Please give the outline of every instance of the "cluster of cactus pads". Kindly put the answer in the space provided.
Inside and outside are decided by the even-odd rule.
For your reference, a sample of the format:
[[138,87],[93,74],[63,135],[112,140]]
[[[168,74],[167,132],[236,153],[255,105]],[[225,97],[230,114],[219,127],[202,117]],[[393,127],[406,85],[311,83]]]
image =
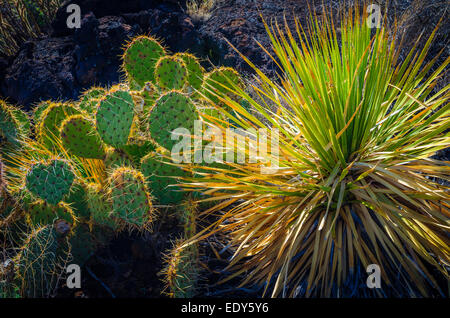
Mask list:
[[18,251],[13,258],[14,278],[20,294],[25,297],[48,296],[54,287],[66,261],[83,265],[97,249],[123,230],[151,230],[157,215],[169,208],[176,212],[179,222],[184,228],[184,237],[177,241],[172,251],[167,253],[166,281],[168,294],[175,297],[188,297],[195,294],[199,274],[197,245],[183,247],[183,241],[195,235],[196,210],[190,194],[181,191],[177,184],[188,173],[171,163],[170,151],[176,141],[171,139],[171,131],[182,126],[193,133],[194,121],[202,118],[200,108],[208,104],[220,103],[214,92],[229,93],[226,87],[230,82],[241,85],[242,81],[235,69],[222,67],[206,73],[196,57],[188,53],[171,54],[156,40],[147,36],[139,36],[128,43],[123,56],[124,82],[109,88],[94,87],[84,92],[77,102],[43,101],[29,114],[0,100],[0,232],[3,237],[16,237],[12,244]]

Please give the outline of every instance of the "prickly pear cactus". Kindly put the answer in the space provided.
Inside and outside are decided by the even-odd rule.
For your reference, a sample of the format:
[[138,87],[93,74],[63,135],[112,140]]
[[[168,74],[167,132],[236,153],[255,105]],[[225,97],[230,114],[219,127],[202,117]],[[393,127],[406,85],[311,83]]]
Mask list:
[[104,161],[105,166],[108,171],[112,170],[119,167],[126,166],[132,166],[132,161],[130,157],[123,150],[110,147],[110,148],[107,149]]
[[200,274],[198,263],[198,251],[196,246],[194,245],[183,247],[183,241],[179,241],[175,243],[174,247],[166,257],[166,266],[164,272],[164,278],[166,285],[167,294],[173,298],[191,298],[195,296],[198,289],[198,282]]
[[147,81],[155,82],[155,66],[160,57],[165,56],[165,50],[159,43],[159,42],[152,38],[147,36],[139,36],[129,43],[125,51],[123,58],[123,68],[130,83],[133,82],[142,88]]
[[181,93],[176,91],[170,91],[159,98],[152,109],[148,121],[148,128],[152,138],[160,145],[169,150],[180,141],[171,139],[172,131],[178,128],[184,128],[193,135],[194,123],[198,116],[197,112],[193,103],[188,97]]
[[16,107],[12,107],[11,110],[19,126],[19,131],[21,136],[24,137],[30,137],[31,133],[31,124],[30,119],[27,113],[20,109]]
[[83,92],[83,93],[79,101],[78,106],[80,109],[90,114],[95,112],[97,105],[100,100],[107,92],[104,88],[100,87],[93,87]]
[[187,53],[178,53],[174,56],[182,59],[186,66],[188,73],[187,81],[188,85],[188,89],[189,93],[194,93],[197,98],[199,96],[194,92],[200,90],[203,84],[204,70],[200,64],[198,60],[194,55]]
[[76,217],[78,219],[83,222],[89,222],[90,218],[90,211],[87,204],[87,186],[85,182],[81,180],[76,180],[72,185],[69,194],[67,194],[63,201],[68,204],[72,210]]
[[149,193],[143,176],[139,171],[128,168],[118,168],[112,173],[109,184],[110,190],[110,195],[112,202],[113,214],[127,223],[136,226],[141,227],[152,221],[152,206]]
[[10,106],[4,102],[5,101],[0,100],[0,144],[4,143],[8,143],[15,146],[18,145],[19,141],[20,131],[19,132],[20,127],[19,123],[15,117],[12,111]]
[[107,195],[102,189],[100,185],[92,183],[87,186],[87,202],[89,210],[91,215],[91,219],[96,225],[108,227],[114,231],[120,231],[123,227],[123,223],[117,218],[111,214],[112,208],[111,201]]
[[53,103],[47,107],[41,115],[38,127],[38,138],[41,143],[47,146],[47,148],[52,149],[55,147],[55,141],[59,138],[60,134],[60,128],[65,119],[73,115],[76,115],[81,113],[76,107],[70,104],[57,103]]
[[[123,56],[123,67],[127,80],[107,90],[99,87],[94,87],[84,92],[76,104],[44,101],[37,105],[30,120],[25,112],[0,101],[0,145],[16,143],[21,147],[0,147],[3,156],[8,156],[5,166],[7,171],[3,174],[0,160],[0,228],[15,232],[8,233],[8,237],[21,236],[11,241],[15,247],[24,245],[17,258],[22,297],[49,296],[57,285],[53,283],[62,265],[60,255],[71,252],[73,262],[83,265],[100,245],[106,245],[118,233],[126,229],[148,230],[154,220],[152,200],[156,202],[156,208],[169,205],[176,216],[175,221],[184,228],[184,240],[188,240],[196,234],[196,205],[193,194],[185,194],[179,185],[188,174],[169,159],[170,151],[184,139],[191,141],[195,121],[201,117],[203,121],[226,113],[215,94],[231,94],[224,86],[231,87],[229,81],[241,86],[241,78],[232,68],[221,68],[206,74],[196,57],[185,52],[167,56],[163,47],[153,38],[141,35],[129,43]],[[166,281],[170,295],[174,297],[193,297],[197,291],[200,270],[198,244],[185,245],[180,240],[167,257]],[[180,147],[182,151],[192,152],[189,147]],[[24,244],[23,232],[30,233]]]
[[[142,137],[131,137],[127,145],[121,147],[121,150],[131,159],[133,163],[140,163],[141,159],[151,152],[155,150],[157,146],[153,142]],[[129,166],[134,164],[128,164],[129,165]],[[124,164],[125,167],[127,164]]]
[[133,99],[129,92],[122,90],[115,90],[113,89],[105,96],[100,101],[96,114],[96,124],[98,132],[104,142],[109,145],[115,147],[119,147],[127,143],[130,133],[134,115],[134,104]]
[[146,178],[148,186],[151,191],[152,196],[162,205],[177,204],[185,197],[185,193],[178,187],[176,186],[179,182],[179,178],[186,176],[186,172],[174,165],[171,165],[169,160],[155,152],[153,152],[144,157],[141,162],[141,170]]
[[58,253],[59,246],[58,241],[62,239],[60,235],[52,224],[36,228],[29,236],[25,244],[21,249],[18,255],[17,260],[18,275],[21,282],[20,287],[20,292],[22,297],[46,298],[51,296],[57,286],[58,280],[64,269],[66,259],[64,253]]
[[67,162],[63,160],[54,159],[47,163],[43,162],[35,164],[30,168],[26,176],[26,188],[33,194],[44,200],[50,204],[56,204],[60,202],[66,194],[68,194],[75,178],[74,172]]
[[27,213],[27,221],[31,226],[46,225],[52,224],[57,219],[61,219],[65,221],[73,227],[76,223],[76,218],[71,208],[67,204],[63,203],[59,203],[55,205],[51,205],[42,200],[38,200],[29,205]]
[[137,110],[139,115],[143,116],[146,115],[154,104],[156,100],[160,95],[160,92],[158,88],[151,82],[146,82],[143,88],[134,95],[138,98],[139,98],[139,102],[135,102]]
[[203,91],[206,97],[210,100],[215,104],[219,104],[226,108],[229,106],[223,105],[218,96],[226,95],[232,97],[238,97],[229,90],[235,90],[234,86],[242,87],[242,80],[237,71],[232,68],[228,67],[220,67],[222,68],[215,69],[205,75],[204,80],[203,87]]
[[188,71],[184,62],[183,59],[179,58],[175,56],[164,56],[159,59],[156,65],[155,70],[155,77],[157,85],[164,90],[181,90],[184,86],[186,84]]
[[49,106],[53,104],[53,102],[49,100],[45,101],[42,101],[37,104],[33,109],[32,114],[32,119],[33,119],[35,123],[39,123],[42,117],[42,115]]
[[67,118],[61,126],[60,135],[64,148],[74,155],[84,158],[93,159],[103,159],[105,153],[103,144],[95,128],[94,123],[81,115],[76,115]]
[[179,207],[180,213],[178,214],[182,225],[184,230],[184,238],[190,238],[194,237],[197,232],[197,208],[198,204],[191,198],[187,200]]

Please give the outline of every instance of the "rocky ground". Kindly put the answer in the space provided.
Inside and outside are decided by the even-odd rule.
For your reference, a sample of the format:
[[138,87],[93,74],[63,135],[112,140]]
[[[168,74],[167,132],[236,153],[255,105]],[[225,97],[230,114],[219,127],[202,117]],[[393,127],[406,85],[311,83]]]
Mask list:
[[[0,94],[11,102],[30,108],[35,103],[44,99],[76,99],[83,90],[95,85],[107,86],[117,83],[121,78],[120,61],[124,43],[131,38],[139,34],[150,34],[161,39],[172,52],[189,51],[203,58],[205,65],[230,65],[243,72],[250,72],[249,67],[228,44],[227,40],[259,67],[267,71],[274,70],[270,59],[258,45],[257,40],[264,48],[271,48],[260,16],[268,20],[282,21],[284,15],[289,25],[294,25],[294,15],[303,23],[309,11],[307,0],[218,0],[209,18],[204,21],[193,19],[185,13],[185,1],[165,0],[140,1],[100,0],[79,0],[69,2],[80,4],[83,16],[81,29],[71,30],[66,27],[67,14],[64,5],[60,10],[49,34],[39,39],[27,42],[21,48],[17,55],[9,58],[0,57]],[[429,34],[442,16],[445,24],[441,27],[431,51],[432,55],[444,49],[443,58],[447,57],[450,52],[449,40],[447,31],[450,27],[449,11],[450,5],[444,0],[432,1],[392,0],[387,14],[393,26],[393,17],[399,17],[399,37],[405,35],[405,51],[413,44],[412,40],[423,30]],[[323,1],[327,7],[339,10],[343,1],[329,0]]]
[[[308,16],[308,0],[218,0],[209,17],[194,19],[185,13],[185,1],[167,0],[78,0],[67,2],[80,4],[83,16],[81,29],[71,30],[66,27],[65,5],[59,11],[49,34],[24,44],[14,57],[0,57],[0,97],[21,105],[28,109],[41,100],[47,99],[62,100],[76,100],[82,91],[94,85],[106,86],[116,84],[121,78],[121,56],[124,44],[133,37],[140,34],[150,34],[161,39],[172,52],[189,51],[202,58],[205,68],[212,64],[233,66],[243,73],[252,73],[249,68],[227,42],[231,43],[260,68],[273,74],[274,68],[269,58],[258,45],[257,41],[265,48],[271,47],[261,18],[282,20],[285,15],[288,25],[293,25],[295,15],[303,23]],[[63,288],[59,296],[66,297],[159,297],[162,287],[158,272],[162,269],[161,256],[177,236],[179,229],[168,220],[162,220],[161,229],[153,234],[125,234],[114,240],[112,244],[98,252],[88,264],[88,275],[84,275],[83,282],[84,289],[75,293]],[[440,0],[435,1],[391,0],[388,15],[389,24],[394,25],[394,17],[398,18],[398,38],[405,37],[405,53],[420,32],[430,33],[442,16],[443,24],[431,49],[431,56],[443,51],[441,61],[450,55],[448,32],[450,25],[448,1]],[[206,296],[259,296],[259,290],[232,289],[231,285],[210,289],[206,284],[201,292]],[[217,260],[208,264],[211,270],[205,275],[214,281],[223,275],[212,270],[222,268],[225,262]],[[330,6],[335,10],[339,10],[343,1],[325,0],[316,2]],[[449,151],[443,151],[437,155],[438,159],[449,159]],[[443,85],[448,84],[448,73],[441,81]],[[207,252],[203,260],[209,261]],[[321,7],[313,4],[316,9]]]

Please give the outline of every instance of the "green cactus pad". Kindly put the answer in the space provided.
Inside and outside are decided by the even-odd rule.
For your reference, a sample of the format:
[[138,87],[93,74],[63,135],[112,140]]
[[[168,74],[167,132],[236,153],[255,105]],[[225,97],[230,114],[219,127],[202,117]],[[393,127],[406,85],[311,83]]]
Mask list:
[[144,36],[139,36],[132,40],[127,47],[123,57],[123,68],[126,73],[127,78],[130,83],[136,83],[132,86],[138,85],[142,88],[147,81],[155,82],[154,76],[155,66],[160,57],[164,56],[165,54],[164,48],[158,43],[158,41],[150,37]]
[[72,186],[68,195],[64,198],[64,202],[65,202],[70,206],[77,218],[84,222],[89,222],[90,218],[90,211],[87,204],[87,186],[84,182],[80,181],[75,181]]
[[97,225],[108,227],[114,231],[120,231],[123,227],[122,222],[110,214],[112,210],[112,205],[110,201],[108,196],[103,192],[101,186],[97,184],[92,183],[87,186],[87,202],[91,217],[91,220]]
[[96,119],[97,129],[100,136],[105,143],[114,147],[119,147],[127,143],[130,133],[134,115],[134,104],[132,96],[127,91],[117,90],[112,90],[101,100],[96,115]]
[[120,149],[112,148],[108,148],[105,156],[104,163],[107,170],[112,170],[119,167],[128,166],[132,166],[132,162],[131,158],[127,155],[127,153]]
[[103,159],[105,153],[102,141],[95,128],[95,124],[81,115],[75,115],[68,118],[62,123],[60,133],[62,143],[65,149],[72,154],[83,158],[92,159]]
[[148,113],[155,103],[155,102],[160,95],[160,92],[157,87],[150,82],[147,82],[143,88],[139,93],[139,95],[142,99],[142,107],[141,112],[144,114],[148,114]]
[[41,115],[41,119],[38,128],[38,139],[45,145],[50,149],[54,148],[55,142],[59,137],[60,135],[59,133],[61,125],[65,119],[73,115],[80,114],[80,111],[71,104],[53,103],[49,105]]
[[27,113],[20,109],[13,106],[12,111],[12,112],[19,125],[19,127],[20,135],[26,137],[30,137],[31,133],[31,122],[29,117]]
[[92,87],[84,92],[80,98],[78,105],[79,108],[89,114],[94,113],[97,107],[97,105],[100,100],[107,92],[104,88],[100,87]]
[[200,271],[198,263],[198,248],[196,244],[191,245],[186,247],[182,247],[184,241],[177,241],[172,249],[166,258],[166,266],[164,271],[166,284],[167,285],[168,293],[171,298],[191,298],[195,296],[198,288],[198,282],[200,275]]
[[48,163],[37,163],[31,167],[26,176],[26,186],[29,191],[35,195],[36,195],[50,204],[56,204],[60,202],[66,194],[68,194],[75,178],[75,176],[70,166],[64,160],[52,160]]
[[185,64],[183,60],[174,56],[164,56],[159,59],[156,65],[155,70],[155,77],[157,85],[164,90],[181,90],[184,86],[186,84],[188,71]]
[[142,90],[138,91],[133,95],[135,102],[136,108],[136,112],[138,117],[137,124],[137,130],[135,131],[136,135],[144,134],[145,135],[148,124],[147,122],[148,116],[152,107],[153,107],[158,97],[160,97],[160,90],[154,85],[150,82],[147,82]]
[[155,150],[157,146],[152,142],[148,140],[141,138],[136,137],[134,138],[130,138],[130,139],[127,145],[121,147],[121,151],[122,149],[134,163],[139,163],[141,159],[149,153]]
[[173,165],[169,164],[169,160],[155,152],[149,154],[141,160],[141,170],[145,177],[152,196],[161,204],[165,205],[172,204],[178,204],[185,197],[185,193],[178,187],[174,186],[179,182],[178,178],[188,175],[185,171]]
[[33,112],[32,118],[34,122],[36,125],[40,122],[42,115],[49,106],[53,104],[53,102],[49,100],[45,101],[42,101],[40,102],[34,107],[32,112]]
[[73,226],[76,222],[76,218],[71,208],[67,204],[63,203],[59,203],[56,205],[51,205],[42,200],[38,200],[29,205],[27,213],[27,223],[33,226],[54,224],[55,219],[61,219],[65,221]]
[[4,101],[0,100],[0,144],[4,142],[17,146],[19,143],[20,129],[20,125],[15,117],[13,112],[12,107],[5,103]]
[[171,140],[171,135],[173,130],[181,127],[189,130],[193,135],[194,123],[198,118],[198,115],[194,105],[190,99],[181,93],[176,91],[171,91],[161,96],[156,102],[150,113],[148,121],[148,129],[153,139],[160,145],[170,150],[173,146],[179,142],[178,140]]
[[[194,55],[187,53],[177,53],[175,56],[182,59],[186,66],[188,72],[188,76],[187,80],[189,87],[189,94],[194,92],[201,89],[203,83],[204,71],[203,67],[200,64],[198,60]],[[197,94],[194,95],[197,96]]]
[[179,212],[178,214],[180,221],[183,226],[184,232],[184,236],[186,239],[194,237],[197,232],[197,208],[198,204],[191,198],[182,203],[178,208]]
[[130,225],[141,227],[152,221],[152,206],[150,198],[143,175],[138,171],[127,168],[118,168],[111,174],[109,185],[114,215],[121,219]]
[[58,251],[59,245],[59,234],[53,225],[48,225],[35,229],[28,237],[24,245],[21,249],[17,258],[18,277],[20,282],[20,292],[22,297],[39,298],[48,298],[57,286],[58,280],[64,269],[63,265],[67,259]]
[[235,90],[233,87],[234,85],[242,87],[243,83],[241,78],[238,72],[232,68],[228,67],[220,67],[222,68],[215,69],[209,73],[205,75],[204,79],[203,88],[203,92],[205,96],[215,104],[220,104],[221,106],[225,106],[215,94],[221,96],[225,95],[229,97],[239,99],[236,95],[232,93],[229,89]]

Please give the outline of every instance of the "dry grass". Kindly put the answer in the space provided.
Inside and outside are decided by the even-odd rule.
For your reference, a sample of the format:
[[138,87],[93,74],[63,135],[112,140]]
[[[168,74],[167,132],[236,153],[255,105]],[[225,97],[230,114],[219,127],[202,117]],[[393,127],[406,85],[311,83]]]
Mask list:
[[44,32],[45,28],[50,24],[59,7],[61,0],[3,0],[0,6],[0,55],[10,56],[15,54],[22,43],[30,39],[35,38]]
[[193,22],[202,22],[207,20],[211,17],[213,8],[216,4],[218,0],[188,0],[186,4],[187,8],[186,9],[187,14],[195,21]]

